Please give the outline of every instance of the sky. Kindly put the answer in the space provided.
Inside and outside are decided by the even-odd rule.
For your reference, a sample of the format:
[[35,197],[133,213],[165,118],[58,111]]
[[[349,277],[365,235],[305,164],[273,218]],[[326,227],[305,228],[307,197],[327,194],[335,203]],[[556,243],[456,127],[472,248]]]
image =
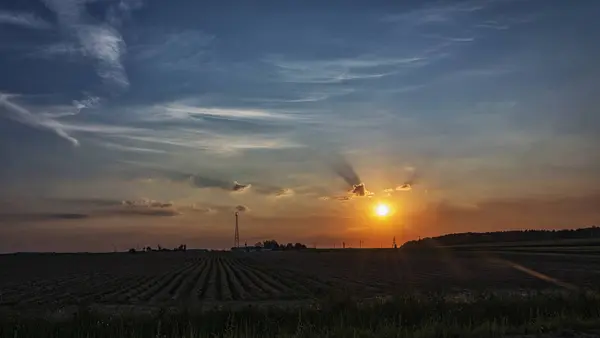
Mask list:
[[[327,248],[335,245],[386,247],[420,237],[467,231],[575,228],[600,224],[600,64],[599,1],[522,0],[412,1],[259,1],[252,4],[237,1],[145,0],[6,0],[0,6],[0,252],[29,251],[113,251],[149,245],[227,248],[233,246],[234,212],[240,214],[240,240],[249,244],[269,238]],[[392,213],[383,219],[373,216],[373,207],[379,203],[389,204]]]

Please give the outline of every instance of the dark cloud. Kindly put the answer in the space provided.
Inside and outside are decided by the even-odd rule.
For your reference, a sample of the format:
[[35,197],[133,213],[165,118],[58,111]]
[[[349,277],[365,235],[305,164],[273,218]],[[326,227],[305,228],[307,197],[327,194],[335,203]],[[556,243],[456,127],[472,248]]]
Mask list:
[[[118,200],[107,199],[81,198],[83,199],[71,198],[56,198],[54,199],[44,199],[36,201],[31,201],[24,205],[18,205],[12,209],[19,211],[4,212],[0,212],[0,222],[13,223],[54,221],[61,220],[79,220],[91,218],[100,218],[116,216],[174,216],[182,214],[171,202],[164,202],[147,199],[116,201]],[[63,210],[58,212],[50,212],[38,211],[42,208],[46,208],[52,205],[52,209]],[[1,207],[5,210],[10,210],[12,204]]]
[[122,201],[122,205],[128,207],[132,207],[153,208],[166,208],[173,207],[173,203],[171,202],[162,202],[153,200],[145,199],[142,199],[138,200],[124,200]]
[[234,208],[236,212],[248,212],[251,210],[246,206],[242,205],[238,205]]
[[190,175],[189,178],[190,183],[195,187],[200,188],[218,188],[229,191],[232,190],[235,183],[233,184],[229,181],[208,177],[197,175]]
[[70,206],[95,207],[106,207],[117,206],[123,204],[123,201],[115,199],[101,198],[53,198],[49,201]]
[[390,188],[384,189],[384,193],[390,194],[394,192],[395,191],[412,191],[413,187],[417,180],[417,176],[416,171],[414,167],[405,167],[405,171],[409,172],[409,178],[403,183],[399,185],[394,188]]
[[358,183],[360,184],[355,184],[350,191],[350,194],[357,197],[368,197],[373,195],[373,193],[368,190],[364,184],[365,183]]
[[290,197],[294,195],[295,194],[294,190],[293,190],[289,188],[283,188],[281,189],[275,193],[275,197],[279,197],[277,198],[284,197]]
[[252,184],[242,184],[236,181],[228,181],[194,174],[189,176],[189,181],[194,187],[201,188],[216,188],[221,189],[227,191],[238,192],[242,192],[250,188]]
[[292,196],[296,193],[293,189],[274,186],[263,185],[255,184],[257,185],[252,185],[253,187],[253,191],[257,192],[257,193],[278,198],[283,197],[288,197]]
[[122,201],[122,208],[108,210],[104,211],[104,214],[109,215],[113,214],[122,215],[130,215],[153,216],[175,216],[183,214],[176,209],[172,202],[164,202],[148,199],[140,199],[138,200],[126,200]]
[[127,208],[125,209],[118,209],[106,211],[100,214],[106,216],[119,215],[142,216],[158,216],[169,217],[181,215],[182,213],[178,211],[173,209],[169,209],[141,208]]
[[251,186],[251,184],[241,184],[236,181],[234,181],[234,184],[232,190],[235,192],[242,192],[250,188]]
[[353,186],[361,185],[362,181],[359,176],[356,172],[351,164],[347,161],[345,157],[341,155],[336,155],[338,156],[333,156],[332,168],[336,174],[342,178],[349,186]]
[[17,213],[0,213],[0,222],[11,222],[9,223],[28,222],[50,221],[57,220],[78,220],[88,218],[90,217],[90,215],[81,213],[54,213],[34,212],[30,213],[22,212]]

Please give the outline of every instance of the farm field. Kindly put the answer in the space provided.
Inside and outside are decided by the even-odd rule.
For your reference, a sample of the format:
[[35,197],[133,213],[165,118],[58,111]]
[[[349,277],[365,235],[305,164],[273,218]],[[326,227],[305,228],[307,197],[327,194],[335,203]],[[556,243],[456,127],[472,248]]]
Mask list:
[[0,305],[21,307],[56,306],[75,304],[114,304],[176,306],[183,305],[190,306],[238,301],[248,302],[305,299],[317,294],[328,287],[326,283],[308,278],[300,278],[285,272],[275,272],[249,263],[246,259],[223,253],[204,254],[173,252],[172,253],[102,254],[13,255],[0,257],[0,270],[7,273],[1,282]]
[[[169,252],[90,254],[21,254],[0,256],[0,337],[318,337],[459,337],[530,337],[522,334],[566,331],[572,338],[574,330],[593,333],[574,337],[596,337],[600,326],[600,298],[595,291],[600,283],[600,261],[596,256],[548,255],[530,253],[436,250],[425,252],[407,252],[400,250],[355,250],[349,249],[242,253],[220,252]],[[545,335],[550,338],[563,335]]]
[[552,255],[476,252],[457,252],[446,250],[424,253],[416,253],[391,250],[336,250],[328,251],[308,250],[300,252],[267,252],[245,253],[215,252],[171,252],[91,254],[21,254],[0,256],[0,269],[3,275],[0,281],[0,308],[7,309],[51,308],[72,305],[102,305],[211,307],[216,305],[275,304],[300,304],[342,293],[364,298],[404,294],[408,292],[444,292],[455,294],[481,290],[516,291],[529,289],[564,288],[590,288],[600,284],[600,260],[593,256]]

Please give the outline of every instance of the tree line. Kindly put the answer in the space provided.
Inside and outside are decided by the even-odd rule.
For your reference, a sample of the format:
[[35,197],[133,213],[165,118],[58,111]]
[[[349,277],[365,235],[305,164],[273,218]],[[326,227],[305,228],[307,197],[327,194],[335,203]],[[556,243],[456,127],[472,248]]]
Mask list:
[[288,244],[279,243],[275,240],[271,239],[272,240],[266,240],[262,242],[257,242],[254,246],[258,248],[262,248],[270,250],[300,250],[305,249],[308,247],[304,244],[300,243],[286,243]]
[[[167,251],[184,251],[184,253],[187,249],[187,245],[186,244],[182,244],[172,249],[165,248],[158,244],[156,248],[153,248],[150,246],[145,247],[140,250],[139,251],[142,252],[149,252],[158,251],[162,252]],[[127,251],[130,253],[134,253],[138,252],[135,248],[131,248]]]
[[478,233],[476,232],[456,233],[448,234],[436,237],[428,237],[417,240],[407,241],[401,248],[415,248],[432,245],[439,246],[439,245],[446,246],[475,244],[479,244],[499,242],[514,242],[539,241],[596,238],[600,238],[600,227],[596,226],[586,228],[555,230],[516,230]]

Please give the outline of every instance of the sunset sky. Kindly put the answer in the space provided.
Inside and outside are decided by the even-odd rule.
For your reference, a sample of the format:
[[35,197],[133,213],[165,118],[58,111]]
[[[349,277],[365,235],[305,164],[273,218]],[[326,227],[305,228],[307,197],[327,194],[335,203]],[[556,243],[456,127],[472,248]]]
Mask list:
[[[535,228],[573,228],[600,224],[600,5],[597,0],[350,1],[258,1],[253,6],[242,1],[142,0],[9,0],[0,2],[0,252],[27,251],[109,251],[149,245],[228,248],[233,244],[234,211],[239,210],[241,243],[269,239],[328,247],[345,241],[349,246],[391,246],[393,235],[400,244],[414,238],[453,232]],[[388,217],[374,217],[374,208],[379,201],[390,206]]]

